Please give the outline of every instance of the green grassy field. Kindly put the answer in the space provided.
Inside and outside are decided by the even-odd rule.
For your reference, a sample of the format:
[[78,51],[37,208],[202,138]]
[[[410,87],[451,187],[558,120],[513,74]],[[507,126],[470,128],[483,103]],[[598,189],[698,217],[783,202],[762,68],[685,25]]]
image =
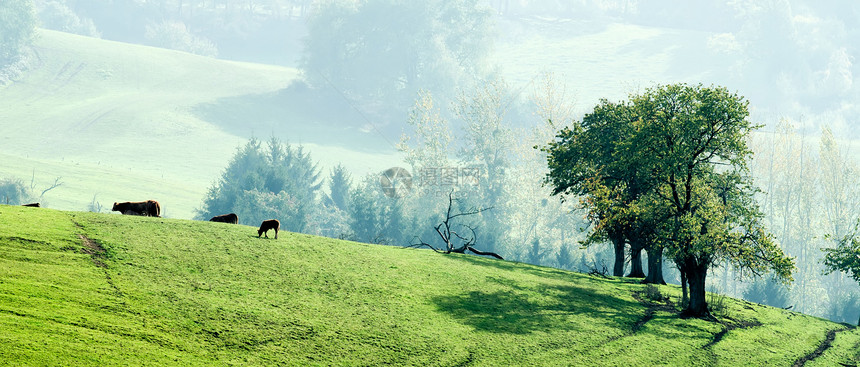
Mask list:
[[[623,279],[610,279],[511,262],[460,255],[442,255],[430,251],[371,245],[283,232],[278,239],[256,238],[256,228],[216,223],[0,206],[0,346],[0,365],[426,365],[449,366],[551,365],[616,366],[647,365],[735,365],[788,366],[817,350],[830,330],[836,330],[832,343],[806,365],[855,364],[860,361],[860,331],[818,318],[726,298],[717,321],[678,318],[675,307],[641,293],[646,287]],[[659,292],[677,302],[678,287],[661,286]]]

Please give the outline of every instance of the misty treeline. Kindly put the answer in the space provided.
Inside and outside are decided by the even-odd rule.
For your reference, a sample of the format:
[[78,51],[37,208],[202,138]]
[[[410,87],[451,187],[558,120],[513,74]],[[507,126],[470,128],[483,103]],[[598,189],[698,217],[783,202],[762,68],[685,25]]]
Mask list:
[[848,235],[853,234],[854,226],[860,217],[860,162],[856,142],[842,138],[848,135],[846,130],[832,130],[827,126],[815,131],[804,131],[802,118],[782,118],[753,136],[750,147],[756,152],[750,168],[762,192],[758,197],[767,227],[775,236],[785,252],[796,259],[795,281],[789,286],[781,285],[768,278],[746,283],[737,281],[738,270],[726,266],[717,271],[714,287],[720,292],[779,307],[792,307],[797,311],[828,318],[837,321],[855,323],[860,315],[860,287],[848,274],[841,272],[827,273],[822,248],[834,248]]
[[[274,138],[264,143],[254,138],[238,151],[220,180],[210,191],[199,214],[200,219],[235,211],[243,224],[256,225],[265,217],[279,217],[286,228],[307,233],[387,245],[407,246],[422,242],[444,248],[434,228],[445,219],[449,193],[455,197],[458,212],[476,208],[490,208],[453,223],[464,236],[474,235],[475,248],[500,254],[506,259],[585,272],[603,266],[610,268],[615,255],[608,242],[589,240],[586,235],[591,225],[575,197],[562,203],[542,181],[548,171],[546,153],[534,147],[546,144],[575,118],[569,96],[549,73],[524,95],[518,94],[499,78],[459,95],[456,101],[443,108],[430,92],[419,92],[408,118],[409,129],[398,145],[411,174],[411,186],[393,195],[382,173],[355,178],[340,165],[323,174],[306,152]],[[857,157],[849,140],[839,140],[829,128],[801,135],[793,120],[783,119],[752,134],[748,143],[754,154],[748,165],[755,185],[762,190],[754,197],[763,215],[761,222],[782,250],[795,261],[794,282],[788,285],[767,274],[756,278],[725,260],[717,261],[709,272],[708,290],[845,322],[857,322],[859,285],[847,273],[826,271],[823,248],[833,248],[850,232],[860,216],[860,192]],[[664,267],[666,282],[680,284],[680,274],[668,259]],[[625,274],[630,271],[630,246],[626,243]],[[641,261],[649,265],[646,253]]]
[[[407,121],[410,128],[397,146],[404,155],[410,177],[385,178],[383,172],[356,178],[340,165],[324,173],[303,150],[273,137],[264,143],[254,138],[239,149],[220,178],[209,191],[198,214],[198,220],[230,212],[237,213],[242,224],[255,225],[271,216],[280,219],[285,229],[370,243],[404,246],[424,242],[444,248],[434,227],[444,220],[451,194],[457,213],[481,207],[475,215],[459,217],[451,223],[452,230],[464,236],[474,236],[474,247],[482,251],[494,252],[510,259],[585,271],[603,261],[602,248],[580,249],[576,242],[585,223],[583,215],[574,213],[574,206],[551,198],[542,183],[546,167],[545,154],[533,147],[546,143],[560,126],[553,122],[570,119],[571,107],[561,104],[564,94],[549,75],[524,99],[498,78],[473,90],[461,93],[456,101],[446,106],[439,106],[430,92],[419,93]],[[523,128],[515,127],[517,121],[531,114],[541,115],[546,122]]]

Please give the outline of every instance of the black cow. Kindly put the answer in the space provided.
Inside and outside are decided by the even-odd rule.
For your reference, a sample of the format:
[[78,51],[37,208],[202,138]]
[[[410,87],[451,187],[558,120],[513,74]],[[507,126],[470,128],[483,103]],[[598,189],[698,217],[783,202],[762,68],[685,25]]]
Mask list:
[[280,223],[277,219],[271,219],[269,220],[264,220],[261,225],[258,231],[258,237],[262,236],[265,232],[267,238],[268,238],[267,233],[269,229],[274,229],[275,233],[275,239],[277,239]]
[[27,207],[40,207],[40,203],[31,203],[27,204],[23,204],[22,206]]
[[234,224],[238,224],[238,216],[234,213],[230,213],[228,214],[211,217],[210,221],[215,222],[220,222]]
[[154,200],[147,200],[149,201],[137,202],[125,202],[119,203],[115,202],[111,211],[118,211],[126,215],[140,215],[145,216],[160,217],[160,204]]

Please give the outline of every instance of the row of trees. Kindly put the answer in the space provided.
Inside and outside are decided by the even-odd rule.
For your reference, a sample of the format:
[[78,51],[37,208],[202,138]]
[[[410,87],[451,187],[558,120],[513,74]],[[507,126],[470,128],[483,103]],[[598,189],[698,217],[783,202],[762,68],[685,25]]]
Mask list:
[[[450,223],[455,232],[471,236],[470,228],[475,229],[474,248],[497,253],[507,259],[584,270],[605,258],[600,247],[578,251],[579,228],[584,225],[581,215],[571,215],[573,205],[549,199],[549,189],[542,186],[542,172],[546,172],[545,153],[532,148],[547,141],[560,124],[548,122],[538,126],[518,128],[512,122],[524,120],[531,113],[567,120],[571,110],[558,104],[563,94],[548,76],[533,93],[534,108],[524,105],[502,80],[490,81],[468,93],[462,93],[453,104],[439,106],[431,92],[422,92],[413,106],[408,122],[410,129],[398,145],[412,174],[412,188],[397,196],[385,187],[379,174],[354,178],[341,166],[333,168],[322,186],[313,180],[283,184],[300,176],[277,172],[290,170],[289,165],[299,165],[318,178],[320,174],[310,159],[286,161],[276,168],[270,152],[299,150],[274,139],[265,144],[253,139],[238,151],[221,177],[210,190],[199,213],[200,220],[228,212],[236,212],[244,224],[256,224],[260,218],[240,212],[245,204],[257,202],[265,208],[261,193],[274,197],[296,196],[294,186],[309,185],[315,188],[301,199],[307,203],[301,217],[305,232],[366,242],[405,246],[423,241],[440,248],[445,246],[434,227],[444,221],[451,193],[454,213],[486,208],[475,215],[458,217]],[[292,223],[294,217],[288,209],[281,213],[263,210],[268,215],[279,215],[283,223]],[[297,208],[296,199],[282,202]],[[268,176],[278,176],[284,179],[273,180]],[[265,185],[274,180],[279,185]]]
[[[730,293],[729,282],[735,286],[735,295],[772,303],[795,299],[801,282],[814,283],[824,269],[820,241],[804,242],[799,253],[795,234],[814,235],[818,222],[799,223],[800,217],[778,225],[783,219],[780,207],[812,218],[814,211],[805,211],[801,203],[784,204],[784,190],[809,190],[802,187],[791,189],[779,174],[787,177],[797,170],[778,167],[788,161],[803,164],[803,159],[771,152],[771,159],[781,157],[783,163],[768,161],[759,144],[762,136],[748,119],[746,100],[721,88],[680,85],[657,87],[618,103],[602,101],[579,122],[574,122],[563,92],[549,75],[534,91],[530,104],[521,104],[501,79],[486,83],[467,94],[463,92],[447,112],[436,104],[431,92],[420,93],[408,120],[411,130],[398,145],[413,173],[411,190],[397,196],[387,189],[376,174],[355,180],[341,165],[332,169],[325,183],[308,153],[272,138],[267,145],[253,139],[239,151],[207,197],[200,218],[236,211],[244,223],[254,225],[266,217],[280,217],[288,229],[366,242],[405,246],[424,242],[441,249],[448,245],[435,229],[445,222],[448,208],[454,213],[477,212],[446,223],[477,249],[499,254],[508,259],[583,271],[615,256],[615,275],[622,275],[628,258],[631,276],[644,276],[647,282],[662,283],[664,268],[691,286],[687,314],[706,315],[705,287]],[[821,180],[821,193],[842,192],[843,198],[854,195],[844,191],[857,188],[846,168],[840,171],[844,178]],[[820,148],[821,161],[845,160],[826,129]],[[791,279],[795,264],[801,270],[791,296],[773,292]],[[517,128],[511,123],[531,114],[539,116],[546,122],[527,128]],[[751,284],[737,283],[738,275],[763,275],[770,270],[773,274]],[[853,216],[844,213],[830,216],[845,229]],[[754,175],[769,193],[763,193],[751,182]],[[775,176],[763,180],[762,169],[769,166]],[[822,163],[821,167],[848,167],[841,163]],[[812,284],[806,291],[832,289]],[[850,202],[840,202],[832,207],[851,208]],[[847,232],[821,230],[845,238]],[[781,145],[770,142],[765,146],[779,150]],[[552,193],[560,195],[563,200],[550,199]],[[705,283],[709,274],[719,280]],[[611,241],[612,247],[593,245]],[[826,189],[841,181],[843,187]],[[664,267],[663,254],[672,267]]]
[[747,101],[723,88],[681,85],[654,87],[623,102],[615,103],[604,100],[572,128],[563,129],[545,149],[549,153],[547,183],[554,188],[553,194],[574,196],[581,199],[594,225],[589,237],[592,242],[607,237],[616,249],[615,274],[618,276],[625,242],[630,245],[633,276],[643,276],[638,253],[648,250],[649,266],[646,282],[663,283],[661,262],[664,250],[680,271],[683,286],[689,285],[690,299],[684,312],[695,317],[709,314],[705,298],[707,270],[723,259],[758,276],[767,269],[773,271],[778,278],[790,281],[794,263],[775,243],[761,221],[763,216],[754,198],[756,191],[749,174],[748,163],[751,153],[745,141],[756,127],[748,119]]
[[[860,315],[860,288],[840,272],[822,276],[826,269],[823,264],[825,254],[820,250],[838,247],[838,241],[851,233],[852,226],[860,217],[860,186],[857,181],[858,173],[856,146],[852,147],[851,141],[839,138],[847,136],[846,131],[832,131],[827,127],[820,129],[810,128],[806,117],[797,119],[783,118],[768,127],[768,131],[756,134],[751,140],[751,145],[756,153],[750,169],[764,192],[756,196],[765,215],[765,221],[786,253],[796,258],[798,269],[792,287],[769,287],[769,292],[758,292],[764,284],[747,285],[733,281],[738,270],[726,266],[716,275],[719,279],[717,286],[722,292],[755,300],[761,300],[778,307],[791,307],[802,312],[845,322],[854,322]],[[758,283],[769,282],[766,278]]]

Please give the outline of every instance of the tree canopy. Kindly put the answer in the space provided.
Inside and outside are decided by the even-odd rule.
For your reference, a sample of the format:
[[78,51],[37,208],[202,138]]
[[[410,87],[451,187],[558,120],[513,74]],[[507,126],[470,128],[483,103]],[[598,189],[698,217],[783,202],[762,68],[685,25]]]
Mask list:
[[826,273],[830,273],[834,271],[840,271],[845,273],[858,282],[860,282],[860,238],[857,237],[860,232],[860,223],[858,223],[852,232],[838,239],[836,248],[825,248],[821,250],[825,252],[824,264],[826,268]]
[[310,215],[316,206],[318,192],[321,186],[320,172],[316,164],[312,161],[309,153],[304,152],[302,147],[295,148],[272,137],[265,147],[255,138],[251,138],[233,157],[221,177],[210,189],[198,214],[200,219],[233,212],[237,214],[241,224],[258,225],[262,220],[275,218],[281,221],[283,229],[296,232],[306,231]]
[[450,95],[458,80],[468,76],[481,75],[482,61],[489,53],[491,22],[491,11],[477,0],[444,1],[440,0],[417,1],[369,0],[360,2],[350,1],[332,1],[323,3],[309,18],[305,55],[302,64],[306,79],[313,85],[320,86],[330,84],[353,100],[376,101],[406,105],[421,88]]
[[[578,123],[574,123],[572,127],[563,129],[557,136],[557,140],[542,148],[548,155],[549,172],[544,182],[553,187],[553,194],[562,196],[579,196],[584,207],[588,209],[588,217],[594,225],[584,244],[592,244],[608,239],[615,247],[615,262],[613,274],[617,276],[623,275],[625,242],[631,246],[631,277],[645,277],[641,264],[640,251],[649,247],[650,231],[653,226],[648,219],[647,212],[637,209],[635,202],[648,188],[650,177],[638,162],[622,158],[632,149],[629,145],[636,128],[637,117],[634,105],[628,102],[615,103],[602,99],[599,104]],[[648,280],[663,284],[662,267],[651,266]]]
[[4,66],[15,61],[19,56],[23,49],[31,44],[35,36],[36,26],[36,17],[33,2],[32,0],[5,0],[0,3],[0,67]]
[[[586,206],[600,227],[645,230],[651,244],[666,250],[690,286],[690,301],[684,312],[693,316],[703,316],[709,313],[705,299],[705,279],[708,269],[719,260],[725,260],[754,274],[772,271],[779,279],[790,280],[794,261],[785,255],[761,223],[762,215],[753,197],[757,191],[748,173],[747,163],[751,153],[746,144],[749,133],[757,127],[748,120],[748,103],[744,98],[721,87],[709,87],[675,84],[647,89],[643,94],[631,95],[629,103],[613,104],[603,101],[591,116],[607,116],[595,120],[606,124],[581,124],[573,130],[563,130],[547,148],[550,171],[546,181],[555,187],[555,193],[570,193],[586,196]],[[609,130],[602,130],[606,126],[614,126]]]

